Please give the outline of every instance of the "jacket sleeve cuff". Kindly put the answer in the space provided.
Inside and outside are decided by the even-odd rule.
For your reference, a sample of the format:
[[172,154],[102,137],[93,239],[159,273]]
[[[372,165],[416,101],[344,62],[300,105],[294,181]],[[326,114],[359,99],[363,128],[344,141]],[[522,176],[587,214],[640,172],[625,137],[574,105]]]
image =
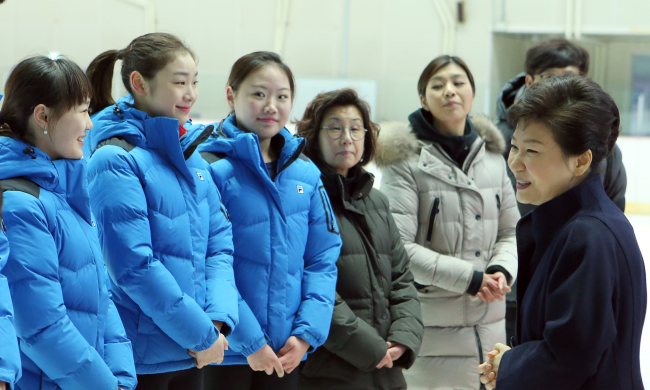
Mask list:
[[303,330],[304,331],[297,333],[299,332],[292,333],[292,337],[293,336],[297,337],[305,341],[309,344],[309,348],[306,353],[310,353],[313,352],[316,348],[322,344],[318,342],[318,340],[308,332]]
[[218,339],[220,334],[219,330],[215,327],[214,326],[212,327],[213,331],[210,335],[205,341],[198,345],[193,348],[193,350],[197,352],[205,350],[211,347]]
[[259,339],[252,345],[248,347],[244,348],[240,351],[243,356],[247,357],[253,354],[258,351],[265,345],[269,342],[268,341],[266,337],[263,337]]
[[[472,296],[476,295],[479,291],[482,284],[484,273],[480,271],[475,270],[473,273],[472,278],[469,285],[467,291],[466,289],[466,293]],[[498,267],[501,268],[503,267]]]
[[492,265],[487,268],[485,272],[487,274],[493,274],[498,272],[502,272],[506,277],[509,286],[513,282],[512,277],[508,271],[503,267],[499,265]]

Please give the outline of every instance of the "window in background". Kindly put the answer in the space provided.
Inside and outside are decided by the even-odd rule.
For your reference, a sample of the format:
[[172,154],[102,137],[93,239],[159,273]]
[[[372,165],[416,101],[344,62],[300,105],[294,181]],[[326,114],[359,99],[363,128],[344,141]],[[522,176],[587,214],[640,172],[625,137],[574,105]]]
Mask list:
[[633,57],[632,62],[632,109],[631,126],[629,135],[650,135],[650,56],[644,55],[638,55]]

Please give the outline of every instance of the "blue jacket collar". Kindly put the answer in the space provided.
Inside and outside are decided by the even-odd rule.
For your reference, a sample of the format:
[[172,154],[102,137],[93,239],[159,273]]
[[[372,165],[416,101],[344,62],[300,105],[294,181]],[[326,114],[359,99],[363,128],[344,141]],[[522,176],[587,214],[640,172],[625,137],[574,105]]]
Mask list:
[[45,190],[58,193],[64,195],[68,204],[80,215],[90,223],[91,217],[89,199],[85,170],[86,165],[84,160],[75,160],[63,159],[52,161],[49,156],[40,149],[27,144],[20,140],[8,137],[0,137],[0,180],[21,177],[29,179]]
[[[241,160],[248,164],[261,169],[264,164],[258,136],[252,133],[248,133],[241,130],[236,126],[236,119],[235,115],[230,115],[220,123],[215,125],[216,129],[212,136],[198,148],[203,152],[223,153],[230,157],[236,158]],[[285,169],[297,159],[304,149],[306,142],[304,138],[295,138],[285,126],[272,140],[272,147],[281,150],[278,162],[278,173]]]
[[188,121],[184,126],[189,132],[179,141],[179,123],[177,119],[165,117],[151,117],[146,113],[137,109],[133,105],[133,98],[128,95],[118,100],[114,106],[107,107],[93,117],[95,128],[88,133],[90,151],[94,151],[99,143],[109,138],[117,136],[138,147],[155,151],[161,156],[167,159],[185,175],[193,180],[193,175],[189,173],[185,161],[189,157],[183,154],[190,148],[195,148],[194,142],[203,134],[205,127],[200,125],[193,125]]

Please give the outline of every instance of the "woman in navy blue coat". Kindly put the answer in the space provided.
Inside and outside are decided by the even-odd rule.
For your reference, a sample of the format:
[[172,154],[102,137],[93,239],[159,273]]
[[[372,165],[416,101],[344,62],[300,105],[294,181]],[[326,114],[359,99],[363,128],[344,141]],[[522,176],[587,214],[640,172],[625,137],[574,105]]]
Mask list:
[[14,323],[20,347],[23,374],[15,388],[25,390],[88,389],[115,390],[119,388],[133,390],[137,384],[131,344],[107,289],[107,274],[100,249],[97,230],[90,208],[82,149],[86,133],[92,126],[88,113],[91,85],[82,70],[73,62],[63,58],[55,59],[40,56],[25,60],[15,67],[6,84],[6,96],[0,114],[4,123],[0,132],[0,179],[4,192],[3,218],[10,247],[9,259],[3,271],[8,280],[15,311]]
[[508,163],[517,181],[517,200],[540,206],[521,219],[517,227],[519,266],[518,311],[515,348],[499,344],[489,354],[491,360],[478,367],[487,388],[503,390],[526,389],[583,390],[608,389],[643,390],[640,368],[639,351],[647,298],[644,264],[632,227],[627,219],[606,194],[596,168],[614,147],[620,128],[619,111],[611,97],[594,82],[586,78],[556,77],[530,87],[509,112],[509,121],[516,126]]

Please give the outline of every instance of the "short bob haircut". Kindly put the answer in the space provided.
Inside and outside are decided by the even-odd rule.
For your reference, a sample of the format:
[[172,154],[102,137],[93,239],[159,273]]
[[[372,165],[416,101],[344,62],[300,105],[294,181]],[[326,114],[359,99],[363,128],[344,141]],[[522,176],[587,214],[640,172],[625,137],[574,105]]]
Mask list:
[[586,75],[589,70],[589,64],[590,60],[589,53],[583,48],[564,39],[552,39],[532,46],[526,53],[525,66],[525,70],[527,74],[533,76],[541,73],[548,69],[555,68],[564,68],[570,66],[574,66],[578,68],[581,75]]
[[429,63],[422,72],[417,85],[419,96],[426,96],[426,88],[430,79],[440,70],[450,64],[455,64],[461,67],[465,72],[468,78],[474,95],[475,93],[475,84],[473,76],[466,63],[460,57],[445,55],[443,55],[436,58]]
[[553,137],[558,144],[566,157],[580,155],[588,150],[592,151],[592,168],[597,171],[598,164],[609,155],[615,144],[620,132],[620,118],[619,111],[613,99],[595,82],[587,77],[579,76],[557,76],[540,83],[536,83],[526,89],[521,98],[508,110],[508,123],[515,128],[522,120],[524,125],[530,121],[542,123],[552,131]]
[[346,88],[319,94],[308,104],[303,117],[296,125],[297,134],[307,139],[307,143],[304,153],[310,158],[318,164],[324,164],[320,147],[319,136],[323,119],[327,110],[334,107],[351,106],[355,106],[361,114],[364,126],[368,130],[364,139],[364,152],[361,160],[357,165],[363,166],[367,164],[374,158],[377,146],[377,139],[380,129],[379,125],[371,121],[370,116],[370,108],[367,102],[360,98],[355,90],[349,88]]

